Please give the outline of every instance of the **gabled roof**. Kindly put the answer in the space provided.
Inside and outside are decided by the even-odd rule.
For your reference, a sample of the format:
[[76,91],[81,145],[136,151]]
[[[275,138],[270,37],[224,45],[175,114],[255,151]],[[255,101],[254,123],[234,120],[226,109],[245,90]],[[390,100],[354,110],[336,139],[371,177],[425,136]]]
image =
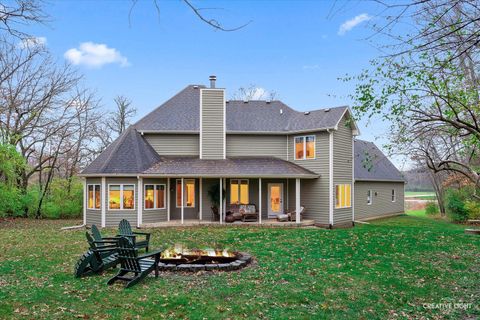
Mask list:
[[[280,101],[251,100],[247,102],[239,100],[231,100],[226,102],[226,133],[283,133],[318,130],[335,129],[345,113],[350,112],[346,106],[304,112],[296,111]],[[189,85],[163,104],[155,109],[133,125],[140,132],[186,132],[199,133],[200,119],[200,89],[206,87],[199,85]]]
[[98,174],[109,173],[114,174],[118,173],[127,174],[136,174],[144,171],[160,160],[160,156],[155,151],[136,130],[130,127],[111,144],[88,166],[83,170],[81,174]]
[[374,143],[362,140],[355,140],[354,151],[355,149],[354,175],[356,181],[395,181],[404,182],[405,180],[401,173]]
[[213,160],[200,159],[197,157],[163,157],[160,161],[149,169],[144,172],[144,174],[161,175],[184,175],[194,177],[263,177],[294,178],[318,178],[319,175],[298,165],[278,158],[270,157],[233,157],[225,159]]

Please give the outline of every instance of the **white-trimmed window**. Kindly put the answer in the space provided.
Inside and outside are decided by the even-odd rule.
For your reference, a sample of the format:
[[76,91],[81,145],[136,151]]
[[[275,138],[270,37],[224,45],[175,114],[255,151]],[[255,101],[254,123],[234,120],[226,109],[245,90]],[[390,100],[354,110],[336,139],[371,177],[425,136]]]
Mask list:
[[298,136],[294,138],[294,149],[295,154],[294,155],[294,159],[297,160],[315,159],[315,135],[309,135],[305,136]]
[[165,184],[145,184],[144,189],[145,189],[144,194],[144,206],[145,210],[165,209],[165,205],[166,189]]
[[373,202],[373,195],[372,190],[367,190],[367,205],[371,205]]
[[89,184],[87,185],[88,195],[88,203],[87,208],[97,210],[101,208],[101,188],[100,184]]
[[335,200],[336,198],[335,208],[347,208],[351,207],[351,184],[337,184],[335,190]]
[[395,189],[392,189],[391,192],[391,200],[392,202],[396,202],[396,194]]
[[108,204],[109,202],[109,210],[131,210],[135,209],[135,184],[109,184],[108,189],[109,199]]
[[[195,179],[184,179],[184,207],[189,208],[194,208],[195,206]],[[181,179],[177,179],[176,182],[176,207],[179,208],[181,207]]]
[[249,180],[247,179],[231,179],[230,182],[230,204],[249,204]]

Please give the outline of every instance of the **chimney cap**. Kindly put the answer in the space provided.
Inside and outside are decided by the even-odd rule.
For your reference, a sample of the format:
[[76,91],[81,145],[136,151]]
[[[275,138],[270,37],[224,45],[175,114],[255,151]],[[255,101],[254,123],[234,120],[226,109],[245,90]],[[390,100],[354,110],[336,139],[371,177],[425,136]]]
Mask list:
[[209,78],[210,82],[210,86],[211,88],[215,88],[215,84],[217,77],[214,75],[210,75]]

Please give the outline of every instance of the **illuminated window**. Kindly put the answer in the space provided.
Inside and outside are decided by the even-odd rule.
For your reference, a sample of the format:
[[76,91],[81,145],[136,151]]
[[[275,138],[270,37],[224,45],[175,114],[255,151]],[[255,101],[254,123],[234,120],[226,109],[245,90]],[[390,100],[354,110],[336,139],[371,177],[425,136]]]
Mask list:
[[335,205],[336,208],[347,208],[351,207],[351,185],[349,184],[338,184],[340,185],[336,185],[335,192],[335,196],[336,200]]
[[305,136],[295,137],[294,142],[295,140],[295,160],[315,159],[315,136],[313,135],[308,135],[310,136]]
[[89,185],[87,186],[88,192],[88,209],[100,209],[101,207],[101,198],[100,185]]
[[115,210],[119,210],[123,209],[128,210],[135,208],[135,185],[131,184],[127,185],[120,184],[118,185],[109,185],[109,209]]
[[371,205],[373,201],[372,196],[372,190],[368,190],[367,193],[367,205]]
[[157,185],[150,184],[146,184],[145,187],[145,209],[164,209],[165,207],[165,185],[163,184],[155,184]]
[[394,202],[396,202],[396,196],[395,189],[392,189],[391,197],[391,201]]
[[[184,207],[190,208],[194,208],[195,206],[195,180],[193,179],[185,179],[184,182]],[[177,207],[181,207],[181,179],[177,179],[176,182],[176,205]]]
[[249,204],[249,181],[246,179],[231,179],[230,182],[230,203],[233,204]]

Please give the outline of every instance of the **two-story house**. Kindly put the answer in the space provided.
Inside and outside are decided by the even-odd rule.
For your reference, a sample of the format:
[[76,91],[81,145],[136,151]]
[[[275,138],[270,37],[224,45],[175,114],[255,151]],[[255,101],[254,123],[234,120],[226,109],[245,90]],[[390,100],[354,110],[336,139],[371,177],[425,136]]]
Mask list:
[[[355,139],[359,132],[348,107],[341,107],[299,112],[279,101],[250,101],[226,100],[225,89],[215,87],[216,78],[212,75],[209,87],[191,84],[130,127],[79,174],[85,178],[84,223],[102,226],[116,226],[123,217],[135,225],[177,220],[181,223],[191,219],[224,223],[226,206],[230,204],[255,204],[258,209],[258,224],[287,211],[296,211],[298,224],[303,219],[309,219],[319,226],[329,227],[352,226],[356,220],[399,213],[403,212],[404,181],[400,173],[373,143]],[[224,199],[215,221],[212,210],[211,195],[214,185],[219,194],[217,199]],[[306,209],[300,218],[300,206]]]

